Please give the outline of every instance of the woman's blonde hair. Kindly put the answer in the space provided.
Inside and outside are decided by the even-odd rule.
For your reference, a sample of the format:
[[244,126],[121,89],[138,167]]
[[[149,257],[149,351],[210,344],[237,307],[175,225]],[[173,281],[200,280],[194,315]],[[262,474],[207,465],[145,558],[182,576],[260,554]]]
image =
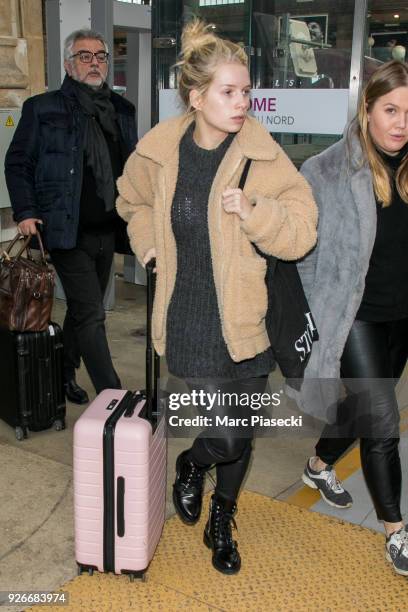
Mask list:
[[197,90],[200,95],[204,95],[211,83],[218,65],[222,63],[238,63],[248,67],[248,58],[242,46],[231,41],[219,38],[214,32],[215,26],[198,19],[194,19],[185,26],[182,31],[180,60],[176,65],[179,70],[179,78],[178,82],[179,94],[188,112],[194,111],[190,103],[189,95],[192,90]]
[[[357,117],[360,141],[372,172],[375,195],[384,206],[390,206],[392,197],[391,177],[383,160],[376,147],[369,131],[368,115],[379,98],[400,87],[408,87],[408,65],[402,62],[394,60],[382,65],[371,77],[364,89],[359,104]],[[398,169],[395,177],[397,190],[404,202],[408,203],[408,153],[403,159]]]

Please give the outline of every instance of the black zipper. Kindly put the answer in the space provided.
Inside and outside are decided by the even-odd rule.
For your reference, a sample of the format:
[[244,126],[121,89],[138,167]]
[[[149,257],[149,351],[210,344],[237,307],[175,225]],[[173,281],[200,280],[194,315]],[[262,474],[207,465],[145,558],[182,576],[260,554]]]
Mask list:
[[103,483],[104,505],[104,513],[103,524],[104,528],[103,537],[103,563],[105,572],[114,572],[115,568],[114,536],[115,532],[114,517],[114,508],[115,488],[114,475],[115,471],[114,458],[114,437],[116,425],[123,414],[138,402],[140,398],[140,393],[128,391],[127,392],[108,418],[105,423],[103,434]]

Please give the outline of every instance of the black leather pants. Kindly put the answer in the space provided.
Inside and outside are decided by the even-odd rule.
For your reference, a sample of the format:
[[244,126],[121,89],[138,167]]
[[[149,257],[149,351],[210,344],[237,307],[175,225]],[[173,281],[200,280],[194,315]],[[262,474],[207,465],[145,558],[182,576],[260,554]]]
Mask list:
[[401,467],[398,447],[399,441],[399,414],[395,391],[395,386],[403,371],[408,357],[408,318],[402,320],[390,322],[368,322],[356,320],[351,329],[341,360],[341,374],[343,379],[360,379],[353,384],[353,380],[345,380],[348,393],[346,399],[339,404],[336,423],[325,427],[322,436],[316,446],[316,455],[329,464],[333,464],[359,436],[362,469],[374,504],[378,519],[389,522],[401,522],[400,502],[401,492]]
[[[215,492],[218,496],[235,502],[249,465],[252,451],[253,428],[249,425],[240,427],[226,426],[204,431],[195,439],[190,452],[191,459],[200,466],[215,465],[217,482]],[[190,390],[203,390],[207,393],[241,394],[264,393],[267,381],[267,376],[242,380],[196,383],[191,380],[187,380]],[[222,418],[226,416],[230,418],[250,418],[252,411],[250,407],[232,401],[231,403],[217,402],[210,412],[200,406],[200,413],[213,418],[217,415]]]

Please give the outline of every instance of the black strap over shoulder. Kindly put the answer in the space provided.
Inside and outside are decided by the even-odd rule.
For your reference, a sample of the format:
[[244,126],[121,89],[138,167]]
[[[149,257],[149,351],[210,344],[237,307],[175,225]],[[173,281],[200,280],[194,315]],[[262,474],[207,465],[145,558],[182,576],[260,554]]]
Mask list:
[[242,173],[238,187],[239,189],[243,190],[243,189],[245,185],[248,173],[250,168],[251,162],[252,161],[251,159],[247,159]]
[[[315,323],[306,298],[295,262],[279,260],[273,256],[265,254],[254,244],[256,252],[267,261],[266,281],[268,296],[268,307],[265,320],[266,328],[274,356],[284,376],[291,380],[290,385],[299,390],[304,371],[309,359],[313,343],[319,338]],[[238,187],[243,191],[252,160],[248,159],[245,164]]]
[[[268,278],[272,279],[275,268],[277,263],[277,259],[275,257],[266,255],[258,248],[256,244],[253,244],[255,249],[260,256],[267,260],[268,264]],[[247,159],[240,179],[238,188],[242,190],[244,188],[252,160],[251,159]]]

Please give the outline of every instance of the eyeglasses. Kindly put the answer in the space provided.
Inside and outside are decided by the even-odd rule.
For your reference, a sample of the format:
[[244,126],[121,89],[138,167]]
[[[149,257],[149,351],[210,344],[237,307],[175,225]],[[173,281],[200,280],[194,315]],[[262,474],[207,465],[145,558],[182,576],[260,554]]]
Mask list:
[[80,62],[87,64],[92,62],[94,56],[98,63],[106,63],[109,57],[109,53],[104,51],[99,51],[93,54],[91,51],[81,50],[75,54],[70,57],[70,59],[77,57],[79,57]]

